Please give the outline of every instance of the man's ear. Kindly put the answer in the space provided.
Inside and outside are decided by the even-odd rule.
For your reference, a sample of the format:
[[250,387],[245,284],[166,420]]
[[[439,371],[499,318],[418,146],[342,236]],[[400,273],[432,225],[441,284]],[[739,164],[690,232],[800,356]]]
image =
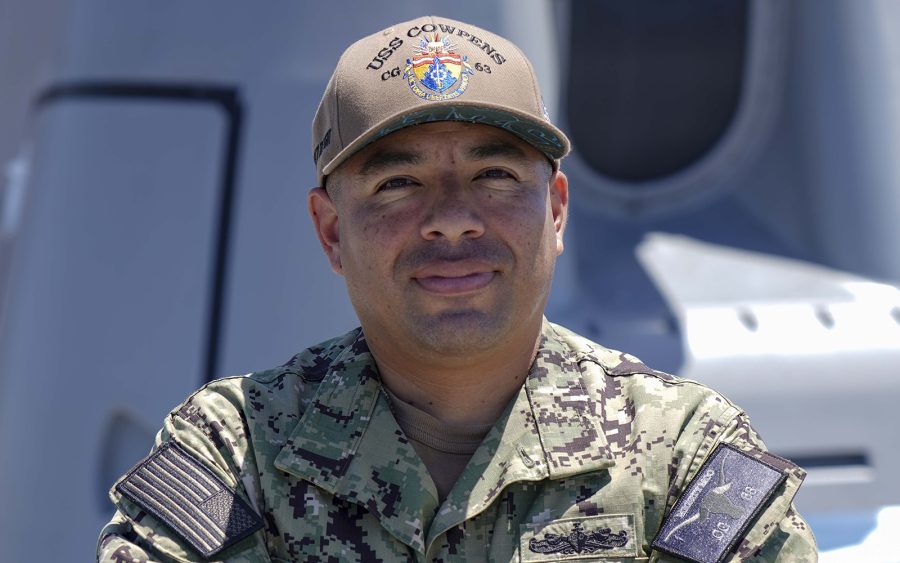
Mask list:
[[550,204],[556,235],[557,255],[562,254],[564,247],[563,238],[568,216],[568,181],[566,176],[561,170],[557,170],[550,178],[549,188]]
[[316,187],[310,190],[308,196],[308,209],[316,230],[317,235],[324,252],[330,263],[333,270],[339,275],[343,275],[340,251],[340,243],[339,220],[336,206],[324,188]]

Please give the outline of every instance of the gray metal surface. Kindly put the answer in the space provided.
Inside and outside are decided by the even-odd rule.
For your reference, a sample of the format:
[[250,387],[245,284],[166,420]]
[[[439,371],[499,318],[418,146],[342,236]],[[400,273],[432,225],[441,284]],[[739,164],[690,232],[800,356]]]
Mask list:
[[900,394],[900,382],[894,369],[900,364],[900,288],[872,282],[859,277],[802,262],[731,249],[676,236],[657,234],[648,237],[639,248],[640,259],[665,295],[682,328],[686,361],[680,374],[713,386],[746,410],[770,449],[807,467],[809,474],[796,502],[805,511],[858,510],[900,500],[900,486],[894,477],[900,472],[900,441],[894,406]]
[[[103,460],[140,459],[148,450],[163,413],[201,384],[215,220],[223,123],[221,113],[207,107],[115,102],[60,102],[42,110],[37,127],[39,138],[14,258],[0,351],[0,466],[0,495],[6,506],[18,507],[0,514],[0,561],[27,561],[34,546],[41,545],[43,555],[59,548],[55,559],[70,560],[73,548],[88,558],[96,529],[109,514],[109,506],[102,502],[111,472]],[[69,524],[53,526],[54,542],[39,541],[39,530],[59,517]]]

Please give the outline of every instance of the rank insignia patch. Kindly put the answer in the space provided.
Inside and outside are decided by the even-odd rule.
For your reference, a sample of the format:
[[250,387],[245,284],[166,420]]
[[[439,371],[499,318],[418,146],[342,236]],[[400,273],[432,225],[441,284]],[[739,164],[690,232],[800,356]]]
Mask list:
[[524,525],[520,541],[521,562],[553,561],[588,558],[593,560],[599,557],[634,557],[637,553],[637,548],[635,535],[634,516],[629,514],[606,514],[597,516],[557,520],[537,525]]
[[116,487],[118,491],[167,525],[205,557],[210,557],[261,528],[262,520],[247,503],[230,489],[215,475],[176,443],[167,442],[133,469]]
[[421,98],[432,101],[446,100],[456,98],[464,92],[468,84],[469,76],[475,74],[465,57],[454,52],[449,35],[442,37],[436,33],[430,35],[426,34],[415,49],[416,54],[408,60],[404,75],[412,91]]
[[720,444],[709,457],[671,510],[652,544],[653,548],[698,563],[720,563],[743,535],[751,523],[787,476],[784,472],[730,445]]

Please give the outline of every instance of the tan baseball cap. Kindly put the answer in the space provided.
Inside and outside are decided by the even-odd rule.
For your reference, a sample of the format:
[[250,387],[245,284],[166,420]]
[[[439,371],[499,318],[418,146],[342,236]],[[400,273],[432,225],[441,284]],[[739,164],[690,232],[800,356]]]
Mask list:
[[491,125],[513,133],[556,162],[568,153],[571,145],[565,134],[551,123],[543,103],[532,66],[521,50],[508,40],[472,25],[437,16],[428,16],[395,25],[355,42],[343,53],[327,86],[314,118],[312,146],[319,184],[344,161],[370,143],[404,127],[436,121],[460,121]]

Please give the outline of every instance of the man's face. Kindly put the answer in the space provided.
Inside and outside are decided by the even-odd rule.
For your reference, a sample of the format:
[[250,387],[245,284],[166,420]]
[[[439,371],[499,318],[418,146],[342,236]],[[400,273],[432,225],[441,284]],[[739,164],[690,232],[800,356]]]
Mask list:
[[454,356],[487,350],[539,329],[556,258],[561,253],[568,199],[565,175],[553,172],[549,161],[520,138],[492,126],[453,122],[442,122],[409,127],[380,139],[344,162],[328,179],[328,191],[312,189],[309,205],[321,241],[334,270],[346,278],[349,294],[367,336],[425,353]]

